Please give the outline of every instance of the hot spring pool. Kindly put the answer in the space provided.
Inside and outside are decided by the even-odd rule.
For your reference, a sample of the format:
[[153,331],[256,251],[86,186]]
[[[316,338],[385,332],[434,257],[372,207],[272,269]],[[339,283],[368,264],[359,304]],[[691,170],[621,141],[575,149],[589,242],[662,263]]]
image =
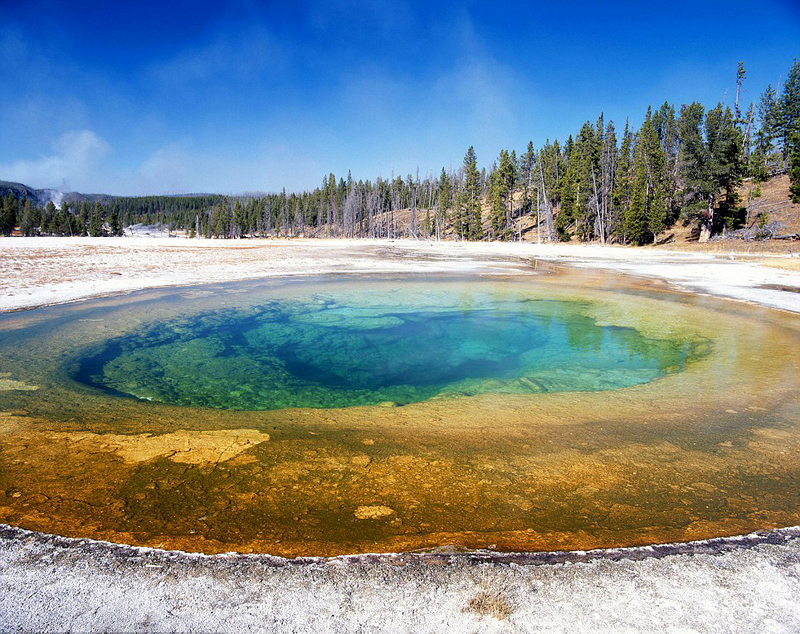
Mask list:
[[235,283],[145,292],[0,316],[0,521],[29,529],[129,543],[204,552],[239,551],[294,556],[419,549],[449,545],[504,550],[581,549],[706,538],[795,524],[800,520],[800,400],[797,395],[800,336],[797,317],[707,298],[685,296],[615,276],[572,273],[510,277],[372,278],[338,276]]

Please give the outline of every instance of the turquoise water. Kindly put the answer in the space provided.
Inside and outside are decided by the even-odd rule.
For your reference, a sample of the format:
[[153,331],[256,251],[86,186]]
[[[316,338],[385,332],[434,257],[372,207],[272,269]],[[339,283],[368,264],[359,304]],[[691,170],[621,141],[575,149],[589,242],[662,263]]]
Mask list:
[[596,324],[582,302],[514,297],[472,296],[467,303],[443,296],[436,305],[408,297],[385,305],[352,294],[340,297],[332,296],[264,301],[245,309],[219,310],[150,327],[144,331],[111,340],[80,361],[75,379],[116,394],[173,404],[240,410],[264,410],[288,408],[328,408],[378,404],[402,405],[441,396],[516,393],[612,390],[649,382],[684,368],[685,364],[703,353],[698,343],[645,337],[635,329]]
[[664,291],[638,281],[573,271],[567,274],[508,276],[332,276],[265,280],[159,290],[0,315],[0,522],[48,533],[207,553],[262,552],[289,557],[408,551],[450,545],[511,551],[588,549],[704,539],[800,523],[800,400],[797,389],[800,328],[796,316],[734,303]]

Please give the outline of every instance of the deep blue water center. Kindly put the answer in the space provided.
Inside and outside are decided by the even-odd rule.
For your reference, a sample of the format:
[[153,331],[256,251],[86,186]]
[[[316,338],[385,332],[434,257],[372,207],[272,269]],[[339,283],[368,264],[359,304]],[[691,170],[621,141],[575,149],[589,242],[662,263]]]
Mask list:
[[437,386],[473,378],[509,378],[517,375],[522,365],[521,354],[546,345],[549,331],[544,324],[528,315],[510,316],[479,310],[467,312],[391,314],[385,316],[400,323],[382,328],[364,329],[337,327],[319,328],[277,349],[276,356],[283,361],[287,370],[297,377],[333,388],[368,389],[372,390],[402,385]]
[[247,309],[221,310],[163,324],[110,341],[81,360],[75,379],[116,394],[181,405],[247,410],[305,407],[323,408],[383,404],[403,405],[440,396],[610,390],[644,383],[680,369],[699,353],[696,343],[645,337],[635,329],[597,324],[581,302],[516,298],[482,298],[438,306],[406,300],[385,305],[351,298],[323,299],[312,297],[304,301],[294,299],[266,301]]

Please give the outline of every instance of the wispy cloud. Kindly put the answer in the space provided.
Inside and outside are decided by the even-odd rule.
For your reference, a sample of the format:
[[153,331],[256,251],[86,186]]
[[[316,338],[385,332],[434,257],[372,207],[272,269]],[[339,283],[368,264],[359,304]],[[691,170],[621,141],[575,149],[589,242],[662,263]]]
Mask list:
[[192,47],[188,47],[172,58],[153,64],[149,72],[151,77],[169,86],[233,79],[241,81],[255,79],[265,74],[283,71],[286,66],[289,57],[287,52],[268,29],[260,25],[252,25],[232,32],[226,32],[217,36],[204,44]]
[[323,166],[305,152],[282,142],[254,141],[253,146],[237,152],[212,152],[187,140],[165,144],[151,153],[130,173],[119,173],[115,175],[116,187],[110,193],[129,195],[196,193],[204,192],[230,194],[258,191],[278,191],[284,187],[293,190],[302,189],[308,174],[316,176],[323,173]]
[[182,193],[191,190],[195,181],[191,172],[194,168],[194,160],[192,154],[185,149],[182,144],[172,143],[156,150],[144,161],[138,169],[138,184],[136,188],[138,193]]
[[62,134],[52,144],[52,152],[33,160],[19,160],[0,166],[0,177],[7,180],[16,181],[38,187],[57,187],[63,189],[82,189],[95,182],[94,172],[111,150],[110,145],[90,130],[76,130]]
[[455,49],[456,55],[453,65],[437,79],[433,90],[436,100],[447,106],[447,110],[459,112],[463,115],[460,123],[467,135],[473,139],[475,144],[486,144],[493,146],[500,143],[516,130],[517,124],[515,91],[520,92],[526,83],[516,75],[510,66],[501,62],[490,53],[476,33],[471,20],[463,16],[458,33]]

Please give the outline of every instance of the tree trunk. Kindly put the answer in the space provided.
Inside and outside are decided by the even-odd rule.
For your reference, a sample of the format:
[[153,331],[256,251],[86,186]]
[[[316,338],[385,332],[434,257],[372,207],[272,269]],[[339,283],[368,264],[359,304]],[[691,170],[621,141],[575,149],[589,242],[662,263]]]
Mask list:
[[713,225],[714,213],[714,203],[713,198],[709,203],[708,213],[701,227],[699,242],[704,244],[710,240]]

